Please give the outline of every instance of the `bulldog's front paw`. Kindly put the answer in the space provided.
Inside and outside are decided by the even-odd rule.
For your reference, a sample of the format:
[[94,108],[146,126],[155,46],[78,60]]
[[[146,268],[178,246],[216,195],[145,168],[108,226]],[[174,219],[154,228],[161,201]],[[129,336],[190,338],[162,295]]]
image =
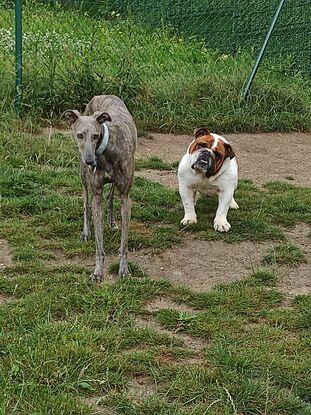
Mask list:
[[223,232],[227,232],[230,230],[231,226],[230,224],[225,217],[216,217],[214,221],[214,228],[216,231]]
[[185,226],[195,224],[197,223],[197,218],[195,217],[187,217],[185,216],[180,223],[181,223],[181,225]]

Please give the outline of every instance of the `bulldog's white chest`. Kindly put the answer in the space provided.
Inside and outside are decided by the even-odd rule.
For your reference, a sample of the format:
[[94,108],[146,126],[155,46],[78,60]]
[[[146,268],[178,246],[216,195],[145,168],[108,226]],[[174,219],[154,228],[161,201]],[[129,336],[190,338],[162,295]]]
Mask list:
[[218,188],[217,184],[211,183],[209,179],[202,177],[204,178],[199,178],[199,179],[196,184],[194,184],[193,188],[201,194],[204,195],[208,196],[212,196],[218,193],[219,191],[219,186]]

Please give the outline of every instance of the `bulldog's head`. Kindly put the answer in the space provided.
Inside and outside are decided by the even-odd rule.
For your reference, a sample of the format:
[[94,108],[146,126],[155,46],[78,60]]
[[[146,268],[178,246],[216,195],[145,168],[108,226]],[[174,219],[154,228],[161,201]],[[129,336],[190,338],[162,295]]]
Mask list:
[[224,141],[220,138],[214,138],[207,128],[198,128],[194,130],[195,138],[188,150],[191,157],[191,168],[200,171],[208,177],[215,175],[221,168],[225,159],[229,157],[231,159],[235,157],[235,154],[230,144]]

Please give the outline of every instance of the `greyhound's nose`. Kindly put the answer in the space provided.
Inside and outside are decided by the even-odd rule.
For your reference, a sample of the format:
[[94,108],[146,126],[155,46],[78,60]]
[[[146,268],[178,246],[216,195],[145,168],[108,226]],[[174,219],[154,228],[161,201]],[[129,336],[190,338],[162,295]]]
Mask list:
[[85,160],[86,164],[91,166],[96,167],[97,164],[96,161],[91,159],[92,160]]

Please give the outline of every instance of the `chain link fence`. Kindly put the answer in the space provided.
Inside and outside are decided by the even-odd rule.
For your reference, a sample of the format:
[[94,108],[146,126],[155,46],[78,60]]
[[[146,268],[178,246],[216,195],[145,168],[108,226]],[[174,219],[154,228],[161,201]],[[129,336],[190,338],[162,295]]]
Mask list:
[[[169,119],[170,105],[166,96],[174,97],[174,91],[178,91],[178,97],[191,95],[199,103],[215,95],[215,88],[222,88],[215,81],[230,72],[230,81],[224,92],[230,94],[230,85],[242,90],[280,0],[157,0],[126,0],[82,1],[75,0],[45,1],[24,0],[23,5],[23,109],[37,112],[42,117],[54,117],[63,110],[78,103],[82,106],[92,95],[100,93],[114,93],[123,97],[140,114],[148,103],[166,106]],[[311,72],[311,2],[304,0],[287,0],[273,34],[267,50],[265,64],[281,66],[290,75],[301,71],[308,77]],[[1,97],[3,106],[11,105],[14,98],[14,1],[0,0],[0,55]]]

